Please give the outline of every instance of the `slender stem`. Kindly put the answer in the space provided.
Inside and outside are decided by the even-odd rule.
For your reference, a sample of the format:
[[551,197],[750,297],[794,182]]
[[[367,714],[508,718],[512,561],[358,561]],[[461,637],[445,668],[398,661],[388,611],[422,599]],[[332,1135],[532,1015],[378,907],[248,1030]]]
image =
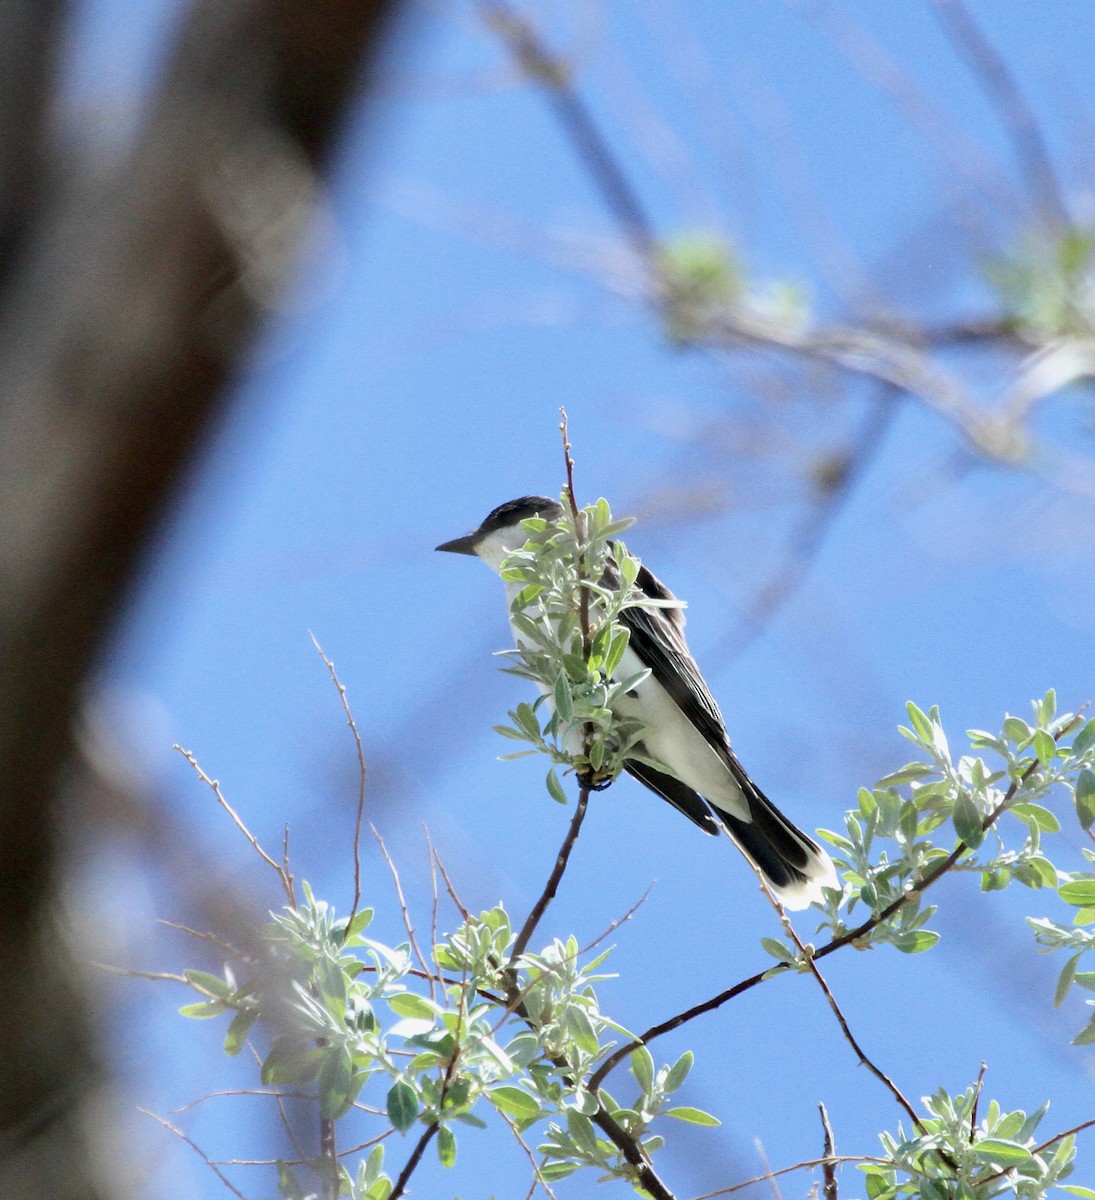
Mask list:
[[[724,1004],[768,979],[789,969],[790,963],[777,963],[739,982],[722,992],[647,1029],[635,1040],[619,1047],[601,1065],[588,1082],[590,1090],[595,1091],[615,1066],[630,1055],[634,1049],[678,1028],[700,1016],[718,1009]],[[887,906],[854,928],[845,932],[813,952],[812,959],[820,959],[864,938],[949,871],[971,848],[963,841],[959,841],[951,853],[923,875]],[[1012,802],[1019,788],[1041,765],[1036,758],[1011,784],[1001,801],[982,822],[982,831],[987,832]],[[1054,734],[1054,740],[1058,741],[1072,729],[1074,722]]]
[[360,848],[367,780],[367,769],[362,740],[348,700],[347,692],[338,675],[334,663],[326,654],[313,633],[309,630],[309,635],[316,650],[325,664],[339,694],[345,717],[353,738],[358,768],[358,787],[353,840],[354,888],[353,902],[347,924],[348,931],[360,907],[361,889],[361,857]]
[[529,942],[547,908],[556,895],[559,884],[566,869],[570,855],[577,840],[587,811],[590,788],[584,784],[580,786],[576,808],[557,856],[554,866],[541,895],[527,917],[514,943],[510,956],[511,967],[527,948]]
[[404,1195],[408,1183],[429,1143],[438,1132],[440,1128],[439,1124],[435,1122],[426,1126],[398,1178],[388,1200],[395,1200]]
[[835,1141],[825,1105],[820,1102],[818,1106],[823,1130],[823,1147],[822,1176],[823,1180],[822,1191],[825,1200],[838,1200],[838,1188],[835,1167]]

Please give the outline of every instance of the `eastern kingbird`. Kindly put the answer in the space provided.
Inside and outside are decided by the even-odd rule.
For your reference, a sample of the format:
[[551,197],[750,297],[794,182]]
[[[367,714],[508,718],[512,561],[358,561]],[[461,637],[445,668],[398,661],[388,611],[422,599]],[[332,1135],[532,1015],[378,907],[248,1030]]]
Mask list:
[[[619,715],[636,718],[649,729],[642,745],[644,755],[665,767],[664,772],[633,758],[626,763],[628,773],[669,802],[710,835],[720,832],[713,813],[787,908],[801,909],[822,898],[821,888],[839,886],[831,858],[815,841],[800,831],[769,801],[744,771],[731,747],[721,714],[686,644],[681,607],[626,607],[619,618],[631,637],[616,674],[623,680],[650,668],[651,674],[615,703]],[[529,536],[519,523],[536,515],[552,523],[564,512],[558,502],[541,496],[525,496],[495,508],[473,533],[441,544],[435,549],[479,557],[497,572],[508,554],[523,547]],[[635,587],[650,600],[673,603],[673,594],[644,566],[639,569]],[[507,583],[507,596],[511,602],[523,585]]]

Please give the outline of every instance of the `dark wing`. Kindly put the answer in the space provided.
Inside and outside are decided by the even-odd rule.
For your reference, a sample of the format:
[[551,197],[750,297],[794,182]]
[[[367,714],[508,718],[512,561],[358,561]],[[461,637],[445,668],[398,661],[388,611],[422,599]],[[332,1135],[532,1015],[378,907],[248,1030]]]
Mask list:
[[[742,770],[733,755],[720,711],[688,649],[683,632],[684,616],[680,608],[653,608],[629,607],[620,614],[621,623],[629,630],[631,647],[646,666],[651,668],[653,678],[665,689],[687,718],[726,761],[729,768],[736,774]],[[640,566],[636,587],[653,600],[674,600],[675,596],[644,566]]]
[[717,836],[720,828],[707,805],[699,794],[677,779],[657,770],[648,764],[637,760],[629,760],[625,765],[626,772],[667,801],[696,824],[706,833]]

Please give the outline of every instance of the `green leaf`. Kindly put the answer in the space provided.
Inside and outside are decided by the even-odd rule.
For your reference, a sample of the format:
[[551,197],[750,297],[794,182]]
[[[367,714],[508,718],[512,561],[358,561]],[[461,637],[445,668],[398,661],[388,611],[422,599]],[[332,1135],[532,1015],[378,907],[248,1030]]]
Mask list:
[[520,1088],[510,1085],[498,1085],[487,1092],[488,1098],[499,1110],[520,1121],[532,1120],[540,1115],[541,1107],[538,1100]]
[[1073,740],[1071,748],[1072,757],[1077,758],[1087,753],[1095,744],[1095,717],[1083,727]]
[[1054,814],[1042,806],[1031,802],[1024,802],[1013,806],[1010,810],[1013,814],[1033,824],[1042,832],[1055,833],[1060,831],[1060,825]]
[[264,1085],[293,1084],[303,1083],[314,1079],[328,1052],[324,1049],[306,1044],[284,1044],[276,1041],[263,1063],[261,1071],[261,1081]]
[[984,835],[982,827],[982,816],[971,794],[963,789],[953,806],[952,819],[956,833],[959,839],[972,849],[976,849],[982,842]]
[[497,725],[492,726],[493,731],[506,738],[513,740],[518,740],[524,742],[529,740],[525,734],[509,726]]
[[785,944],[776,939],[768,937],[764,937],[759,940],[762,948],[773,957],[782,962],[794,962],[794,954]]
[[554,767],[548,770],[546,778],[546,784],[547,790],[552,799],[558,803],[564,805],[568,804],[568,798],[562,784],[557,775]]
[[613,633],[604,667],[606,675],[610,678],[614,677],[621,663],[624,653],[628,647],[631,633],[625,628],[615,628]]
[[1055,1007],[1059,1006],[1063,1001],[1075,977],[1076,971],[1082,952],[1076,952],[1065,964],[1059,976],[1055,992],[1054,1003]]
[[352,1062],[349,1052],[343,1048],[330,1049],[316,1079],[321,1117],[332,1120],[343,1115],[348,1109],[357,1090],[354,1084]]
[[555,681],[553,692],[555,707],[561,719],[565,722],[569,722],[573,716],[573,701],[569,679],[566,675],[561,673]]
[[375,911],[370,908],[364,908],[356,913],[344,932],[344,943],[350,943],[352,939],[361,934],[370,925]]
[[934,744],[934,735],[931,721],[914,702],[908,701],[906,707],[912,724],[919,740],[930,747]]
[[440,1126],[436,1140],[439,1160],[444,1167],[450,1168],[454,1165],[456,1158],[456,1139],[449,1126]]
[[206,1019],[218,1016],[231,1010],[229,1005],[216,1001],[194,1003],[180,1007],[178,1011],[180,1015],[195,1019]]
[[1024,721],[1018,717],[1010,716],[1004,720],[1003,730],[1006,737],[1010,740],[1020,745],[1026,742],[1031,736],[1030,726]]
[[1076,879],[1061,885],[1058,889],[1058,896],[1064,902],[1075,907],[1095,907],[1095,879]]
[[972,1152],[975,1157],[992,1162],[1000,1166],[1010,1166],[1031,1161],[1032,1157],[1029,1150],[1015,1142],[997,1138],[985,1138],[972,1145]]
[[1095,1190],[1078,1185],[1073,1185],[1061,1184],[1059,1189],[1069,1192],[1082,1198],[1082,1200],[1095,1200]]
[[400,1080],[388,1091],[386,1104],[389,1121],[398,1132],[405,1133],[414,1122],[419,1110],[419,1103],[414,1090],[406,1081]]
[[[546,1163],[537,1171],[538,1175],[544,1182],[551,1183],[567,1178],[579,1169],[580,1163],[570,1160],[561,1160]],[[546,1152],[549,1148],[540,1146],[541,1153]]]
[[[920,762],[913,762],[906,765],[896,771],[881,778],[877,783],[877,787],[893,787],[917,780],[933,773],[934,768],[927,764]],[[872,801],[872,810],[874,806]]]
[[183,973],[187,982],[204,993],[208,993],[221,1000],[227,1000],[232,994],[234,987],[221,978],[200,970],[187,969]]
[[520,612],[534,602],[545,590],[544,585],[537,583],[529,583],[518,592],[511,603],[511,612]]
[[655,1066],[653,1058],[645,1045],[639,1045],[632,1053],[630,1057],[631,1069],[643,1096],[649,1096],[653,1090]]
[[680,1106],[665,1110],[664,1115],[689,1123],[709,1127],[715,1127],[721,1124],[718,1118],[700,1109],[689,1106]]
[[1078,817],[1082,827],[1086,830],[1090,830],[1095,821],[1095,771],[1089,768],[1085,768],[1080,773],[1075,784],[1075,801]]
[[669,1070],[664,1085],[665,1094],[670,1094],[680,1088],[688,1077],[694,1062],[694,1054],[690,1051],[686,1051]]
[[1047,764],[1054,758],[1057,749],[1056,744],[1052,736],[1044,730],[1039,729],[1034,733],[1033,746],[1040,763]]
[[238,1011],[230,1024],[224,1040],[224,1051],[230,1056],[236,1056],[245,1044],[248,1033],[260,1014],[260,1009],[243,1009]]
[[1094,1017],[1087,1027],[1071,1041],[1073,1045],[1085,1045],[1095,1043],[1095,1019]]
[[428,999],[414,993],[407,992],[394,994],[388,998],[387,1002],[394,1013],[401,1017],[434,1020],[438,1013],[437,1007]]
[[925,930],[919,930],[895,935],[892,943],[899,951],[909,954],[920,953],[928,950],[938,942],[940,935],[936,932]]

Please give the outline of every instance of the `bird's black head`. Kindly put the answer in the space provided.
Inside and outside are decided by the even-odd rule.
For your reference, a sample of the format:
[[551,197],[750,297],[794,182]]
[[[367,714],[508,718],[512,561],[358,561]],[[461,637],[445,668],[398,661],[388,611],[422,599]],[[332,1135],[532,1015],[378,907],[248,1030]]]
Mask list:
[[525,496],[504,503],[490,512],[478,528],[472,533],[437,546],[436,550],[472,555],[476,555],[481,544],[501,531],[518,527],[521,521],[537,516],[553,522],[562,514],[562,507],[557,501],[541,496]]

